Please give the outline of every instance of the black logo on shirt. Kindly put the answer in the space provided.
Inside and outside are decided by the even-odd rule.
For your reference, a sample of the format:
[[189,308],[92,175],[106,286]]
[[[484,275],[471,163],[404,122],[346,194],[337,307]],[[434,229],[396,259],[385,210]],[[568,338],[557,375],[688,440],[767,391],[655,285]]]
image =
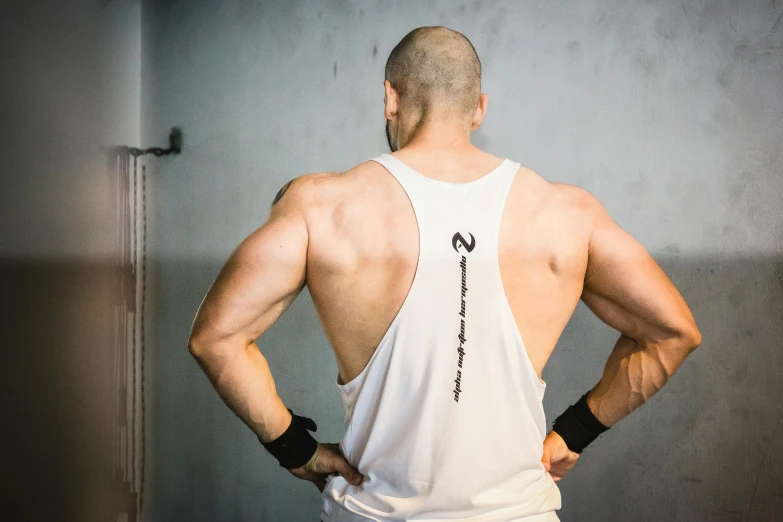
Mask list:
[[[458,367],[455,381],[456,385],[453,391],[455,403],[459,401],[459,396],[461,392],[461,371],[465,354],[465,346],[466,342],[465,333],[466,306],[467,280],[467,259],[464,253],[461,257],[459,265],[461,269],[461,299],[459,316],[461,317],[460,322],[460,327],[458,336],[459,344],[457,349],[458,361],[457,365]],[[469,233],[471,240],[469,244],[460,233],[456,233],[452,239],[452,244],[455,250],[459,253],[458,244],[459,242],[469,254],[474,249],[476,242],[474,237]]]
[[452,244],[455,251],[459,252],[457,244],[459,242],[466,249],[468,253],[472,252],[475,246],[475,238],[469,233],[470,239],[471,237],[471,242],[468,244],[464,237],[458,232],[453,236],[452,240]]

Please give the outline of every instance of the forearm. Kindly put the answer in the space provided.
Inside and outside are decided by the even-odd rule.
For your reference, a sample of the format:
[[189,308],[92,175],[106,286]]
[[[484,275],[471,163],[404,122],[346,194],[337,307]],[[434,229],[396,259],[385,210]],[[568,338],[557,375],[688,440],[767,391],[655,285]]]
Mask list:
[[693,343],[677,338],[655,342],[639,342],[625,335],[621,335],[608,359],[601,379],[590,392],[587,398],[588,405],[595,416],[605,426],[610,427],[646,402],[654,394],[664,386],[694,347]]
[[267,361],[258,349],[255,343],[242,347],[225,342],[202,345],[192,342],[190,350],[220,396],[229,408],[264,442],[273,440],[281,435],[291,423],[291,415],[278,395]]

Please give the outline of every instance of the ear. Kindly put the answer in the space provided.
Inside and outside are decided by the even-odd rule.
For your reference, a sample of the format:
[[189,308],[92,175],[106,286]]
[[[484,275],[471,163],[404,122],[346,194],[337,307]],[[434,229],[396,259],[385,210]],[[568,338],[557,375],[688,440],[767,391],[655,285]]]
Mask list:
[[485,93],[481,93],[479,99],[477,107],[471,125],[471,130],[475,130],[479,128],[483,120],[486,113],[488,102],[488,97]]
[[384,80],[384,87],[385,93],[384,102],[385,106],[384,113],[386,119],[391,120],[397,113],[398,109],[399,97],[397,91],[393,88],[388,80]]

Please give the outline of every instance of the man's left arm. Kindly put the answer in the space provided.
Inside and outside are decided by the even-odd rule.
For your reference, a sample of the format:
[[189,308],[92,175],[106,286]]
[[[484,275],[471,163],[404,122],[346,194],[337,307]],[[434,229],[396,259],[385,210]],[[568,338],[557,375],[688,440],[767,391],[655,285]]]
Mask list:
[[275,197],[267,222],[243,240],[233,252],[207,293],[195,318],[189,340],[189,349],[225,403],[264,443],[276,439],[288,428],[293,418],[278,395],[268,364],[255,342],[285,311],[304,287],[305,282],[308,234],[304,213],[306,202],[307,175],[286,184]]
[[[304,420],[292,426],[293,418],[278,395],[268,364],[255,342],[285,311],[305,286],[309,236],[304,212],[309,203],[310,179],[318,174],[309,174],[295,179],[283,186],[274,199],[267,222],[245,239],[234,251],[207,293],[195,318],[189,341],[189,349],[225,403],[265,443],[273,442],[277,450],[291,457],[291,445],[310,439]],[[296,478],[311,481],[323,492],[329,475],[338,474],[354,485],[360,485],[364,476],[343,456],[339,443],[315,443],[315,451],[305,465],[291,469],[278,455],[278,459]],[[310,451],[303,447],[298,452]]]

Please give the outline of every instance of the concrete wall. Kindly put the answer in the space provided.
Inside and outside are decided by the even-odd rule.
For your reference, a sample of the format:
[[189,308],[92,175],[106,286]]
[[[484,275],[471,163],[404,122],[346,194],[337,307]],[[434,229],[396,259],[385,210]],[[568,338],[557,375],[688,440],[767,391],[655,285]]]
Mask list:
[[114,471],[112,429],[118,420],[111,414],[116,402],[113,379],[113,348],[116,341],[117,263],[116,197],[108,164],[108,146],[137,143],[140,133],[140,1],[118,0],[111,2],[85,1],[3,2],[0,17],[0,254],[0,329],[3,333],[2,354],[2,401],[3,476],[0,482],[4,520],[102,521],[116,519],[112,485]]
[[[370,2],[148,1],[143,3],[142,136],[146,143],[161,142],[175,123],[184,129],[186,146],[181,156],[157,163],[153,184],[157,200],[154,239],[158,336],[155,377],[153,495],[147,520],[317,520],[321,499],[314,485],[294,479],[266,454],[252,434],[221,401],[186,350],[187,335],[200,300],[232,249],[266,219],[270,201],[284,181],[309,171],[346,169],[386,150],[382,104],[383,66],[390,50],[406,32],[420,25],[447,25],[470,37],[484,65],[483,88],[490,100],[488,116],[473,141],[490,152],[522,162],[550,180],[578,184],[597,195],[620,225],[641,240],[689,301],[705,341],[662,391],[600,438],[560,484],[563,498],[561,520],[771,520],[783,510],[783,452],[776,443],[783,428],[782,392],[783,333],[783,3],[764,1],[705,1],[461,2],[427,1]],[[306,292],[259,341],[285,404],[319,423],[318,439],[336,442],[342,435],[342,411],[334,380],[337,367]],[[597,381],[617,335],[580,304],[543,375],[549,384],[544,406],[549,422]]]

